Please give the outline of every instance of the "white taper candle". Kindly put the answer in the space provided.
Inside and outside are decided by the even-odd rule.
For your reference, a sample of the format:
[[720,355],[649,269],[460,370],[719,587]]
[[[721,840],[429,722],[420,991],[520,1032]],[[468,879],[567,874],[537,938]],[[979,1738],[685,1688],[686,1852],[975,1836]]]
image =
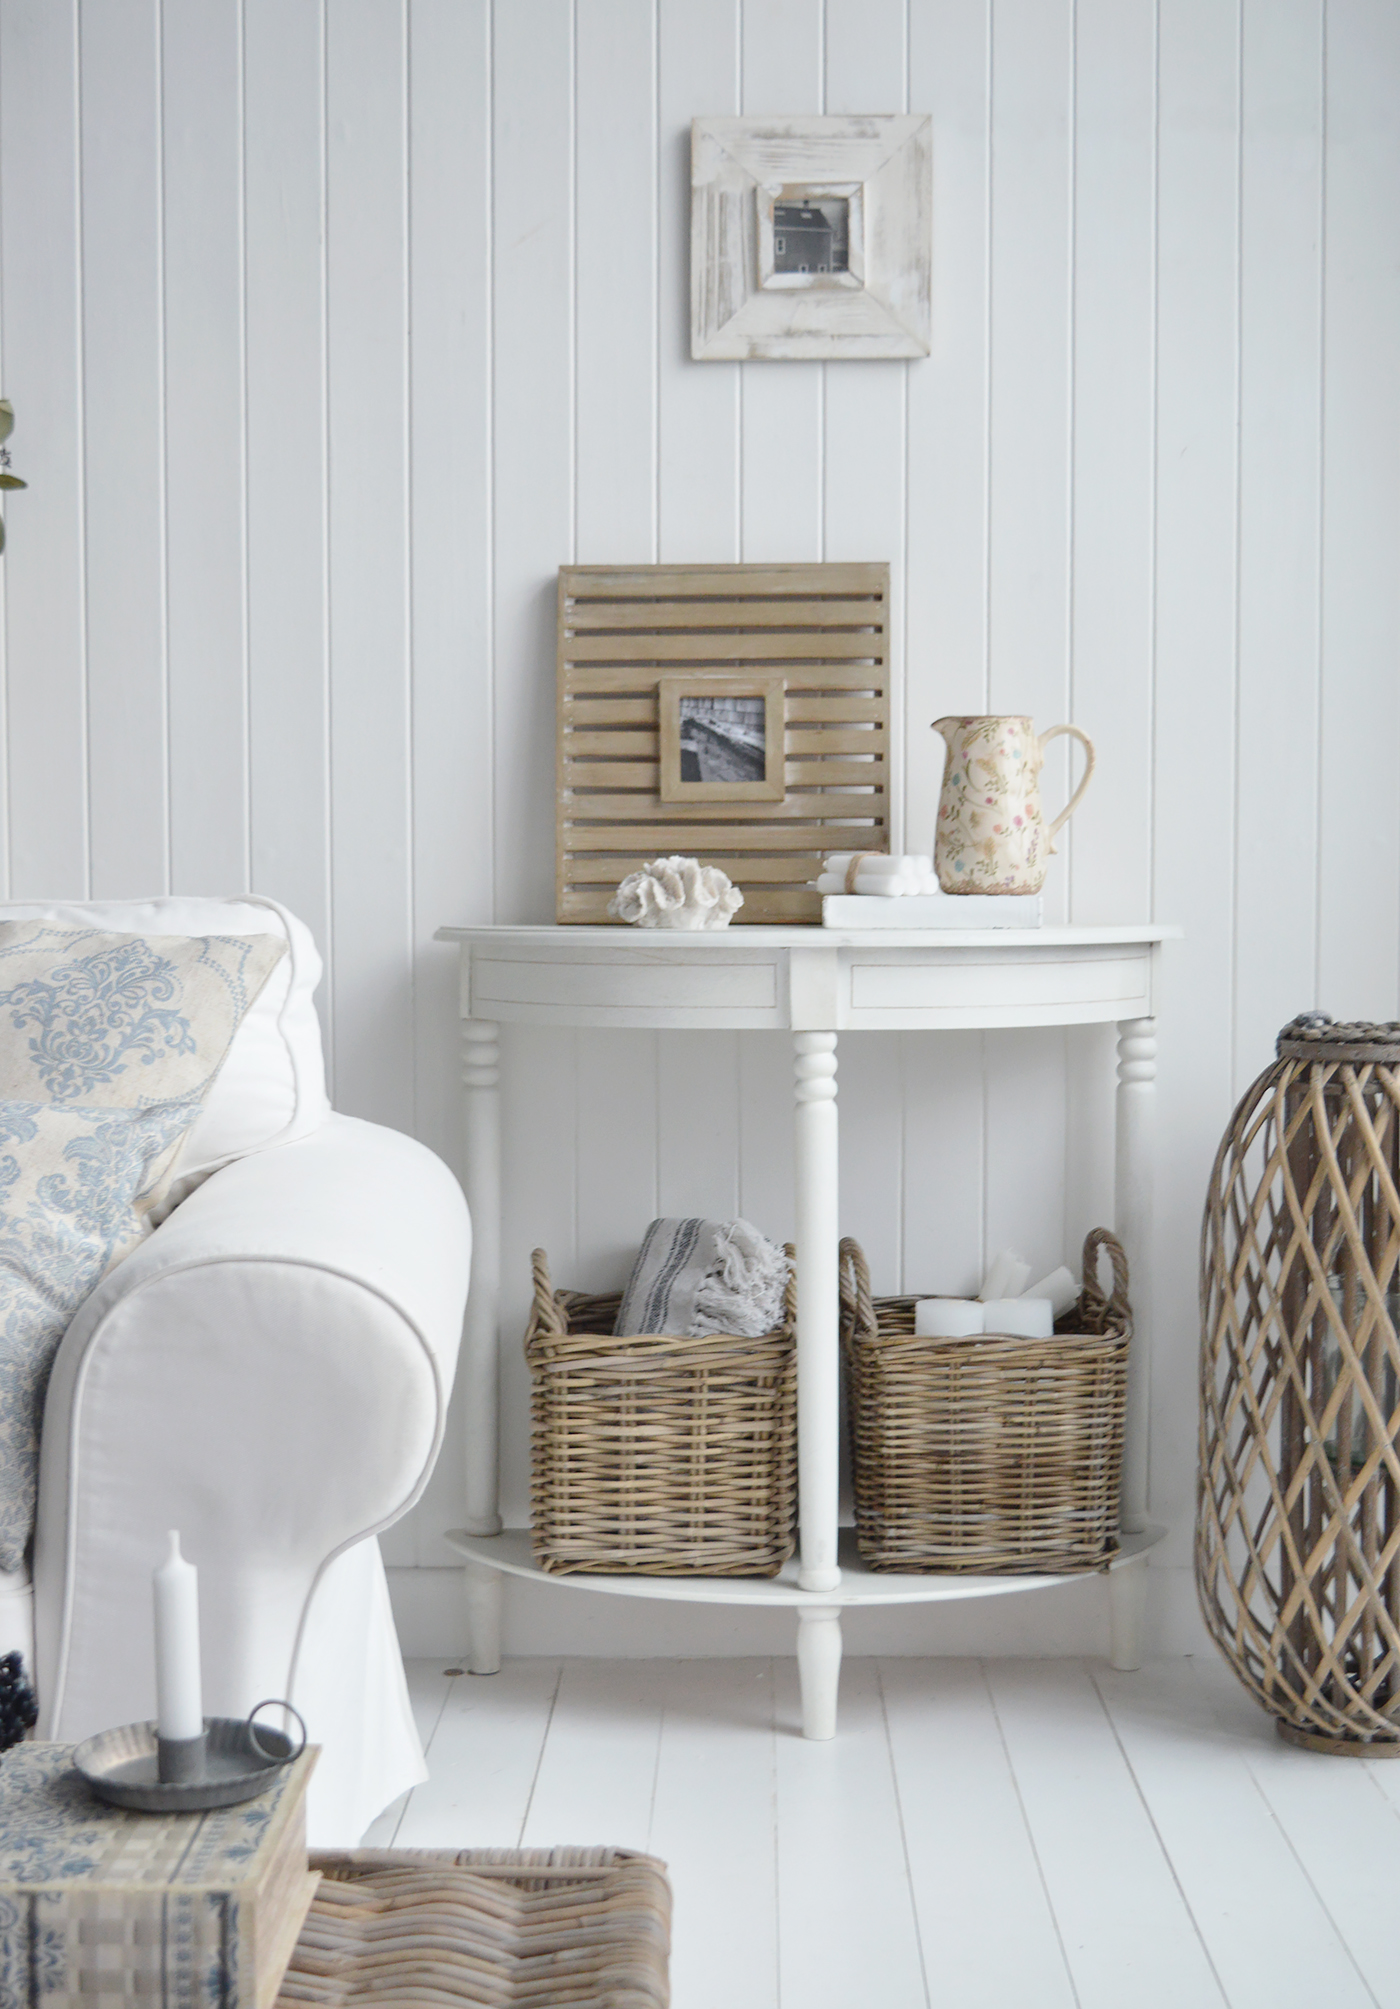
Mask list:
[[204,1732],[199,1641],[197,1569],[181,1556],[179,1532],[169,1531],[169,1552],[153,1574],[154,1597],[158,1734],[162,1740],[181,1741],[200,1736]]

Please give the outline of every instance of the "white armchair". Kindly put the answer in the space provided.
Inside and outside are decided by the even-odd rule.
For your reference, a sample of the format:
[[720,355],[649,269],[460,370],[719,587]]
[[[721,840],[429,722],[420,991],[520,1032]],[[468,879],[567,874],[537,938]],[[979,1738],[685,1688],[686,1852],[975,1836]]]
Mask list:
[[[256,902],[168,901],[0,909],[0,919],[39,913],[61,921],[155,934],[287,932],[293,948],[244,1022],[176,1170],[186,1196],[141,1247],[107,1276],[65,1334],[50,1382],[43,1426],[32,1598],[40,1734],[68,1741],[154,1712],[150,1573],[166,1528],[179,1527],[185,1553],[199,1565],[206,1713],[238,1716],[267,1696],[290,1696],[323,1750],[309,1799],[309,1834],[316,1845],[352,1843],[390,1800],[425,1776],[375,1536],[417,1500],[436,1460],[455,1363],[470,1255],[468,1216],[456,1179],[430,1151],[402,1134],[328,1112],[311,996],[321,969],[307,931],[279,910]],[[11,1644],[22,1646],[23,1585],[10,1584]]]

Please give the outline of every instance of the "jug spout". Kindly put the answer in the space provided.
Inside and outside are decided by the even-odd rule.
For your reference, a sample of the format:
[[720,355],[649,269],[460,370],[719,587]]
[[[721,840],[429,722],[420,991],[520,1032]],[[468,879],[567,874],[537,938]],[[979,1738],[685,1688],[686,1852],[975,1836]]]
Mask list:
[[963,723],[962,717],[948,716],[932,722],[932,730],[936,731],[947,741],[951,741],[951,730],[956,728]]

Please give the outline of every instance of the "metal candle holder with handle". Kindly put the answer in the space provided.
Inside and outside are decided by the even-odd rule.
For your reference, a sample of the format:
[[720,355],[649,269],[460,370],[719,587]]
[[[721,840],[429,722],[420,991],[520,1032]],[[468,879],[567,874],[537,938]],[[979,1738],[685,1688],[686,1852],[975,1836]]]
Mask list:
[[[285,1700],[271,1698],[258,1703],[245,1718],[206,1718],[202,1734],[178,1741],[159,1738],[156,1723],[133,1724],[102,1732],[76,1747],[72,1761],[96,1797],[124,1809],[168,1814],[201,1811],[238,1804],[263,1792],[281,1769],[299,1757],[307,1744],[306,1725],[297,1708]],[[255,1721],[262,1711],[277,1707],[296,1720],[301,1740]]]

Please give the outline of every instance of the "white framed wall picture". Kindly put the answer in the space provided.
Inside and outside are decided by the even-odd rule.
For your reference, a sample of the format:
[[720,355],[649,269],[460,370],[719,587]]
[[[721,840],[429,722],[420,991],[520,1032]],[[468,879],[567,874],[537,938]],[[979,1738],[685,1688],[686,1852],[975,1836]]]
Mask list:
[[929,354],[931,314],[931,120],[926,114],[836,117],[699,117],[692,122],[691,351],[695,360],[918,357]]

